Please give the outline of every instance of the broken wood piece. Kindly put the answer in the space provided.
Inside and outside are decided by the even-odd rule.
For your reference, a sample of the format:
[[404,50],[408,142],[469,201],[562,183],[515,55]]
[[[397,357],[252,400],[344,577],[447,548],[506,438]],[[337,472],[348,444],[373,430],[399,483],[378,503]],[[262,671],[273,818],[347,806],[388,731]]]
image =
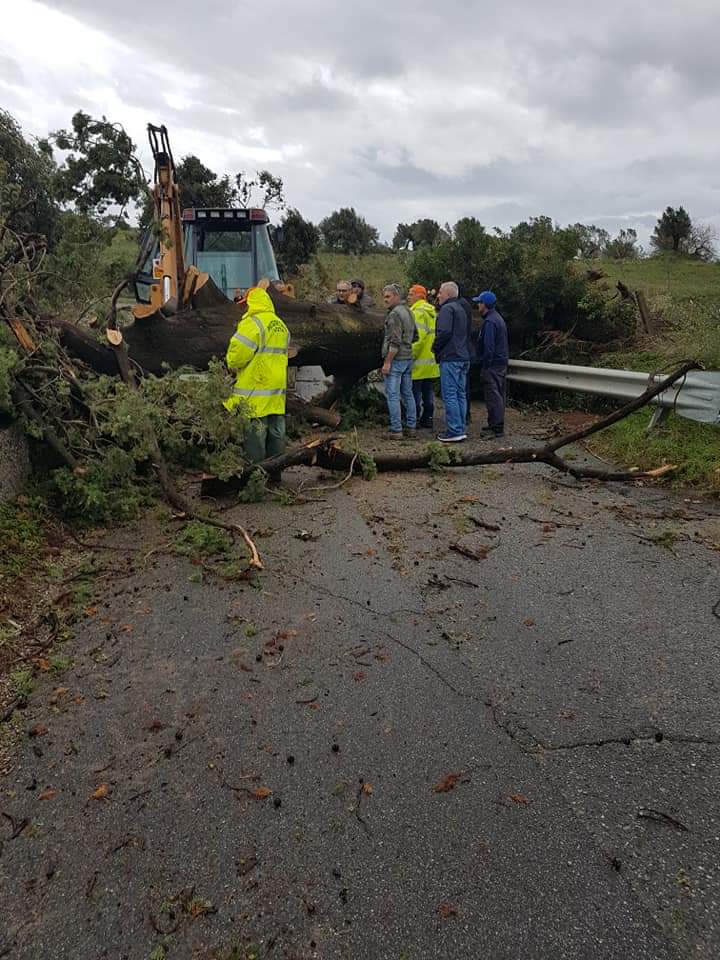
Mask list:
[[341,419],[340,415],[334,411],[328,410],[323,407],[309,403],[294,394],[288,394],[286,401],[287,412],[297,416],[306,421],[312,423],[317,423],[334,428],[339,426]]
[[449,546],[450,549],[472,560],[479,561],[487,559],[489,548],[483,547],[474,550],[459,543],[451,543]]
[[490,532],[498,532],[502,529],[499,525],[486,522],[474,516],[470,515],[468,518],[471,522],[477,526]]

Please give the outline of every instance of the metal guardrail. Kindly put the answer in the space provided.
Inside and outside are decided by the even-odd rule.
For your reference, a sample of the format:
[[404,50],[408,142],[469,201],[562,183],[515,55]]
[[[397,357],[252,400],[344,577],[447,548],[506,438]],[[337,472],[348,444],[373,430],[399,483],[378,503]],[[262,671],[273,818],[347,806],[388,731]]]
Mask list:
[[[582,393],[594,394],[627,401],[637,398],[647,389],[649,381],[660,382],[664,376],[620,370],[517,360],[509,360],[508,379],[515,382]],[[687,376],[655,398],[650,402],[661,408],[674,411],[680,415],[697,421],[720,425],[720,372],[691,371]]]

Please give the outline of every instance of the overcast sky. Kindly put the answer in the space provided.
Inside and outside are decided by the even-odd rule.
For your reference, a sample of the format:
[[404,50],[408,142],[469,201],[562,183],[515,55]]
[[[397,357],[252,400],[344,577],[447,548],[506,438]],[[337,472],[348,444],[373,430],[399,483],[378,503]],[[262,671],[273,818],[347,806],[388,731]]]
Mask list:
[[720,58],[720,2],[713,0],[609,0],[595,6],[563,0],[446,1],[426,10],[415,0],[368,0],[356,6],[323,0],[300,3],[287,0],[177,0],[165,7],[138,0],[14,0],[0,39],[0,105],[15,115],[29,136],[67,125],[77,109],[121,122],[148,157],[144,129],[148,122],[167,124],[176,158],[192,152],[219,173],[266,167],[284,178],[288,202],[316,221],[340,206],[353,206],[391,240],[396,223],[429,216],[444,224],[472,214],[488,226],[507,227],[529,216],[547,214],[559,222],[593,222],[612,230],[634,225],[644,240],[661,209],[683,204],[693,217],[720,225]]

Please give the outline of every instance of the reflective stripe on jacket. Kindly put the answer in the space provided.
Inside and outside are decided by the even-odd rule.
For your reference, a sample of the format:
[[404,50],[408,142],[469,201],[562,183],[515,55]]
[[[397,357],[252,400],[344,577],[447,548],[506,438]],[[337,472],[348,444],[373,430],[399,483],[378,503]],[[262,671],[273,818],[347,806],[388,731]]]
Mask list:
[[249,405],[251,417],[258,418],[273,414],[284,414],[286,401],[289,331],[285,324],[275,313],[271,299],[265,291],[260,289],[251,289],[248,294],[247,311],[238,324],[237,330],[230,340],[226,356],[227,367],[237,372],[236,382],[231,396],[224,401],[225,407],[230,411],[243,400]]
[[418,338],[412,345],[413,364],[412,373],[412,380],[435,378],[440,377],[440,369],[433,356],[432,347],[435,335],[436,316],[434,307],[425,300],[418,300],[410,308],[415,322]]

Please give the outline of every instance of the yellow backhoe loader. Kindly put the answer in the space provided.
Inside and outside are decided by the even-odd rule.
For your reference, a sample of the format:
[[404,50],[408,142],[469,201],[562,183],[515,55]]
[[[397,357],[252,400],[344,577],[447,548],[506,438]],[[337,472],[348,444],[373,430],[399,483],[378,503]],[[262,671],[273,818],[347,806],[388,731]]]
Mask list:
[[144,236],[133,279],[136,304],[133,311],[136,320],[145,320],[157,314],[168,316],[188,307],[203,307],[239,299],[250,286],[272,286],[287,295],[293,296],[292,286],[281,284],[268,228],[269,218],[264,210],[256,208],[180,208],[180,191],[166,127],[148,124],[148,134],[154,162],[154,222]]

